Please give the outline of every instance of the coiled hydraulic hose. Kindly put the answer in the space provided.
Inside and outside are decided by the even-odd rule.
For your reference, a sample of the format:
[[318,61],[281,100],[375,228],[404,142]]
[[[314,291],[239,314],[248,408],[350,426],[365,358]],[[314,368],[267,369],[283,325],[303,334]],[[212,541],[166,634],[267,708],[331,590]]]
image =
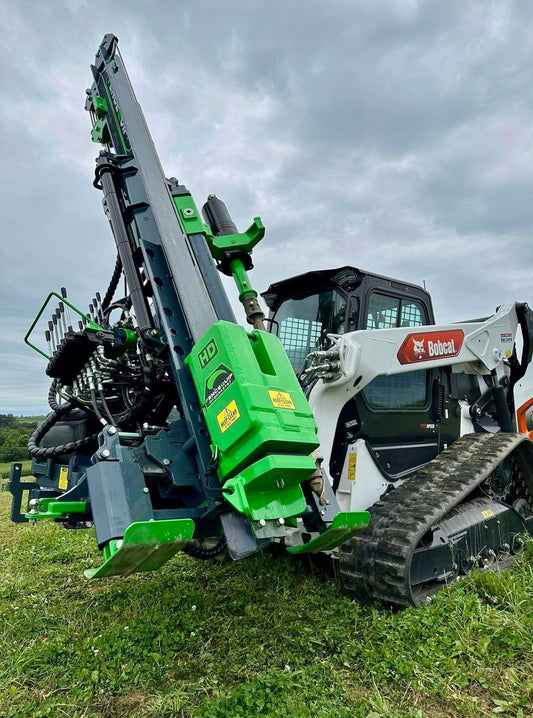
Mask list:
[[53,457],[72,453],[88,446],[96,441],[98,436],[97,433],[79,440],[61,445],[46,448],[37,446],[46,434],[71,407],[70,403],[60,406],[48,414],[44,421],[40,424],[30,438],[27,446],[28,450],[33,457],[40,460],[48,459]]

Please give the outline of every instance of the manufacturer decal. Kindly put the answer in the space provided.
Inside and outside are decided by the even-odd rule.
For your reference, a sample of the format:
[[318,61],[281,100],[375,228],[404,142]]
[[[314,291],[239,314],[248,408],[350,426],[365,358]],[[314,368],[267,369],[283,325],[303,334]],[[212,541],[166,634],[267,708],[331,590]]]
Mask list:
[[407,336],[403,342],[397,354],[398,361],[403,365],[434,360],[444,358],[457,356],[461,349],[464,338],[464,334],[462,330],[446,330],[420,333],[412,333]]
[[235,379],[234,373],[227,367],[223,365],[219,365],[207,378],[205,385],[205,405],[209,406],[232,384]]
[[272,403],[275,408],[288,409],[294,410],[295,408],[291,395],[287,392],[272,390],[268,390],[269,395]]
[[501,336],[501,343],[512,343],[513,341],[513,337],[512,333],[502,333]]
[[218,350],[214,339],[211,339],[205,346],[198,354],[198,359],[201,369],[204,369],[211,360],[218,354]]
[[221,433],[223,433],[229,429],[240,417],[240,413],[234,399],[216,416],[217,420]]
[[68,486],[68,475],[69,471],[67,466],[61,466],[59,470],[59,475],[58,486],[59,490],[67,490]]

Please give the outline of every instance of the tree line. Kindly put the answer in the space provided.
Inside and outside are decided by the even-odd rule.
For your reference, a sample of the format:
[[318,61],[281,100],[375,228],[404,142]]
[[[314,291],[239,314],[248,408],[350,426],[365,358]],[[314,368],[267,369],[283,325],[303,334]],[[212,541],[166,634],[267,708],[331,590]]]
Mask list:
[[0,414],[0,462],[21,461],[31,458],[27,448],[28,440],[35,429],[40,422],[40,418],[36,417],[16,417],[12,414]]

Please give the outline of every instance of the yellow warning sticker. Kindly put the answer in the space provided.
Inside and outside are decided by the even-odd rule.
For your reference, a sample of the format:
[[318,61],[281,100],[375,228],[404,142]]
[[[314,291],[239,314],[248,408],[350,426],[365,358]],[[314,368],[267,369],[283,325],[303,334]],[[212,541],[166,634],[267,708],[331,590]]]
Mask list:
[[232,400],[217,416],[217,421],[219,425],[220,431],[223,433],[228,429],[240,418],[240,414],[237,406],[235,400]]
[[61,466],[59,473],[58,488],[61,490],[67,490],[68,486],[68,466]]
[[295,408],[291,395],[287,392],[272,390],[268,390],[269,395],[272,403],[274,407],[284,409],[290,409],[294,410]]
[[350,452],[348,458],[348,470],[347,479],[350,480],[355,481],[356,471],[356,466],[357,456],[355,452]]
[[481,511],[481,515],[485,518],[490,518],[490,517],[494,516],[494,511],[490,509],[486,509],[486,510]]

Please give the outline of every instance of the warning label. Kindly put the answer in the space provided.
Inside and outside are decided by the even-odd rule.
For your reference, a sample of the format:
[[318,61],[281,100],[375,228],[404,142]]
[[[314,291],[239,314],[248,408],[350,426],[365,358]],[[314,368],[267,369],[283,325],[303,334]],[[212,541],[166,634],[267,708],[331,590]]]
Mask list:
[[350,452],[348,458],[348,468],[347,479],[355,482],[356,472],[356,466],[357,456],[355,452]]
[[234,399],[217,415],[217,421],[221,432],[224,433],[228,429],[240,418],[240,414]]
[[205,405],[209,406],[232,384],[235,379],[233,372],[227,367],[223,365],[219,365],[207,378],[205,386]]
[[291,395],[287,392],[272,390],[268,390],[269,395],[272,403],[275,408],[288,409],[294,410],[295,408]]
[[61,490],[67,490],[68,486],[68,475],[69,471],[67,466],[61,466],[59,472],[58,488]]

